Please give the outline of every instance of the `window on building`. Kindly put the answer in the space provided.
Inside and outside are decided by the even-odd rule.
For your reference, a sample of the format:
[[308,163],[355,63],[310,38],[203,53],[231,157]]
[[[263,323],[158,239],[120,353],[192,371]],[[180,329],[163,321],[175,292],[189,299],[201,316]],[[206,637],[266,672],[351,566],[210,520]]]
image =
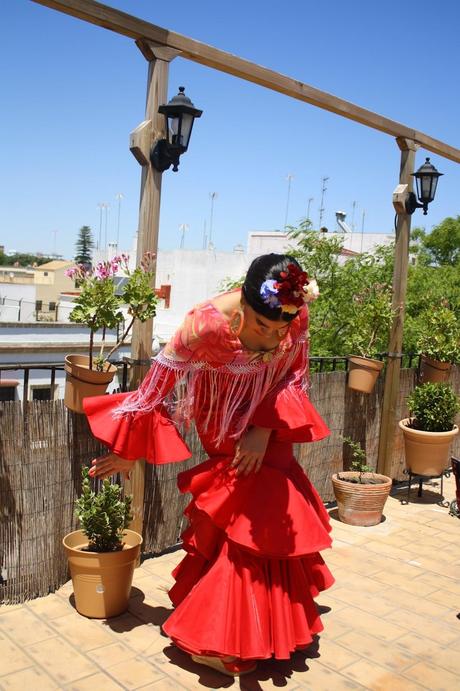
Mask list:
[[52,389],[50,384],[39,384],[35,385],[30,385],[30,399],[34,401],[39,400],[45,401],[46,400],[55,400],[57,393],[57,385],[54,385],[54,388]]
[[50,302],[49,305],[49,310],[50,312],[54,312],[56,308],[56,303],[54,302]]
[[16,398],[16,387],[14,386],[3,386],[1,387],[0,388],[0,401],[14,401]]
[[46,271],[44,271],[44,276],[48,276],[48,272]]
[[35,305],[35,309],[37,312],[42,310],[42,300],[36,300]]

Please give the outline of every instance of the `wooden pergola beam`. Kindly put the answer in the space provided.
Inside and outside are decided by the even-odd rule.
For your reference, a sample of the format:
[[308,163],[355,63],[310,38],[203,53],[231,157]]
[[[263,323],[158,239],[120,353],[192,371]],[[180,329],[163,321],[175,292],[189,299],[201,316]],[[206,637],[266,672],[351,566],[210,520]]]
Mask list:
[[148,41],[180,51],[182,57],[278,92],[336,114],[395,137],[412,140],[428,151],[460,163],[460,150],[430,136],[395,121],[289,77],[226,52],[147,22],[124,12],[91,0],[32,0],[37,3],[62,12],[139,41]]

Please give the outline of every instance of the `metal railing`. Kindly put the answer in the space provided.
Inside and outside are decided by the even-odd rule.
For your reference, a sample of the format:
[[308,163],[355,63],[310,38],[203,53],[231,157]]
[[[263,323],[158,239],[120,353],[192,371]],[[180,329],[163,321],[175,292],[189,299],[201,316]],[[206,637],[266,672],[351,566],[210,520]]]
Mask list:
[[[309,360],[311,373],[312,372],[348,371],[349,367],[348,356],[310,356]],[[417,368],[418,371],[420,367],[420,361],[421,355],[416,353],[401,353],[401,367],[409,369],[413,367]],[[373,357],[385,362],[388,357],[388,353],[379,353],[373,356]]]
[[[29,394],[29,388],[30,372],[38,370],[46,371],[50,370],[50,387],[52,392],[55,386],[57,371],[64,371],[64,362],[54,362],[50,363],[18,363],[0,364],[0,382],[4,371],[23,371],[24,373],[22,384],[23,390],[23,400],[27,402]],[[310,372],[321,372],[348,371],[349,364],[347,356],[310,356]],[[119,391],[124,392],[128,391],[128,376],[129,368],[133,366],[146,366],[150,365],[151,360],[138,360],[128,357],[124,357],[120,360],[110,360],[110,363],[122,370],[121,375],[121,381]],[[418,370],[420,366],[420,354],[402,354],[402,367],[412,368],[414,365]],[[377,359],[386,360],[388,354],[384,353],[380,353],[375,356]]]
[[[50,388],[52,392],[55,387],[57,371],[64,371],[64,362],[53,362],[51,363],[18,363],[0,364],[0,383],[2,379],[2,373],[7,371],[14,372],[23,372],[22,389],[22,400],[27,402],[29,398],[29,384],[31,371],[50,371]],[[139,361],[126,357],[121,360],[114,360],[110,359],[109,362],[122,370],[121,375],[121,381],[119,391],[124,392],[128,391],[128,372],[130,367],[134,365],[145,364],[144,361]]]

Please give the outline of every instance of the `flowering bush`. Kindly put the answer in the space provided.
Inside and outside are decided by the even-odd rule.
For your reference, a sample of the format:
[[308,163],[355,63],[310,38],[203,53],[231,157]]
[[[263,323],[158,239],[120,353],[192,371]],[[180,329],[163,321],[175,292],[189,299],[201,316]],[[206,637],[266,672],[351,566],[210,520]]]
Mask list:
[[[136,319],[143,322],[155,316],[157,300],[152,284],[155,272],[154,267],[155,255],[150,252],[146,252],[139,267],[130,272],[128,265],[128,256],[123,254],[105,262],[100,262],[90,270],[81,265],[70,268],[64,273],[74,280],[81,291],[75,302],[75,306],[69,316],[70,321],[87,326],[90,331],[89,356],[89,368],[103,371],[105,364],[111,356],[126,340]],[[127,306],[129,319],[115,345],[104,355],[106,330],[115,328],[124,322],[122,306]],[[114,278],[120,268],[128,280],[123,284],[120,295],[116,295],[116,285]],[[102,340],[99,354],[94,358],[94,334],[102,329]]]

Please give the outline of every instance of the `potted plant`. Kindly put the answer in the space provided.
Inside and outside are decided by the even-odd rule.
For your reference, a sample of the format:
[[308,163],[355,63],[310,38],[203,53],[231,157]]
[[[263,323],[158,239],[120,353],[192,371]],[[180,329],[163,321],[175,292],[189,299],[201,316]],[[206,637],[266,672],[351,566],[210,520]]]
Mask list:
[[460,409],[459,400],[452,387],[444,383],[433,383],[429,382],[415,388],[408,398],[408,405],[410,417],[400,421],[399,426],[403,433],[404,437],[406,465],[412,474],[433,477],[441,475],[448,465],[450,447],[454,438],[458,433],[458,427],[455,423],[455,418]]
[[460,323],[456,316],[455,312],[448,307],[448,303],[444,301],[439,309],[429,310],[424,314],[424,318],[420,320],[423,325],[417,344],[418,350],[422,353],[420,375],[421,382],[444,382],[448,380],[452,364],[460,362]]
[[82,492],[76,503],[76,514],[82,529],[67,534],[62,541],[68,558],[77,611],[82,615],[93,618],[106,618],[119,615],[127,609],[135,565],[138,559],[142,540],[141,535],[127,528],[131,521],[131,496],[122,497],[121,487],[105,478],[100,491],[96,494],[91,487],[88,470],[85,466],[82,470]]
[[[82,265],[67,269],[66,274],[75,280],[81,291],[75,301],[75,306],[69,316],[70,321],[85,325],[90,331],[88,355],[67,355],[65,359],[66,382],[64,402],[67,407],[75,412],[83,413],[83,397],[103,394],[115,375],[116,367],[109,362],[109,358],[126,340],[136,319],[143,322],[155,316],[157,299],[152,283],[154,276],[154,255],[148,251],[144,256],[139,267],[131,271],[128,265],[128,256],[123,254],[106,262],[99,262],[95,268],[88,269]],[[106,332],[119,326],[123,324],[122,334],[106,354]],[[115,277],[119,269],[127,279],[118,294]],[[102,330],[102,338],[96,355],[94,340],[95,334]],[[128,320],[126,324],[122,307],[127,307]]]
[[357,526],[371,526],[380,523],[384,506],[389,494],[392,484],[391,478],[374,472],[366,464],[366,454],[360,443],[354,442],[350,437],[343,437],[344,441],[349,447],[351,451],[351,470],[332,475],[332,482],[337,504],[339,517],[342,522]]
[[387,284],[380,284],[364,289],[353,296],[353,307],[351,316],[347,324],[348,335],[345,340],[345,345],[348,351],[355,354],[348,356],[348,387],[354,390],[365,393],[371,393],[384,364],[381,360],[376,359],[370,356],[381,346],[387,347],[389,330],[393,315],[391,304],[391,287]]

